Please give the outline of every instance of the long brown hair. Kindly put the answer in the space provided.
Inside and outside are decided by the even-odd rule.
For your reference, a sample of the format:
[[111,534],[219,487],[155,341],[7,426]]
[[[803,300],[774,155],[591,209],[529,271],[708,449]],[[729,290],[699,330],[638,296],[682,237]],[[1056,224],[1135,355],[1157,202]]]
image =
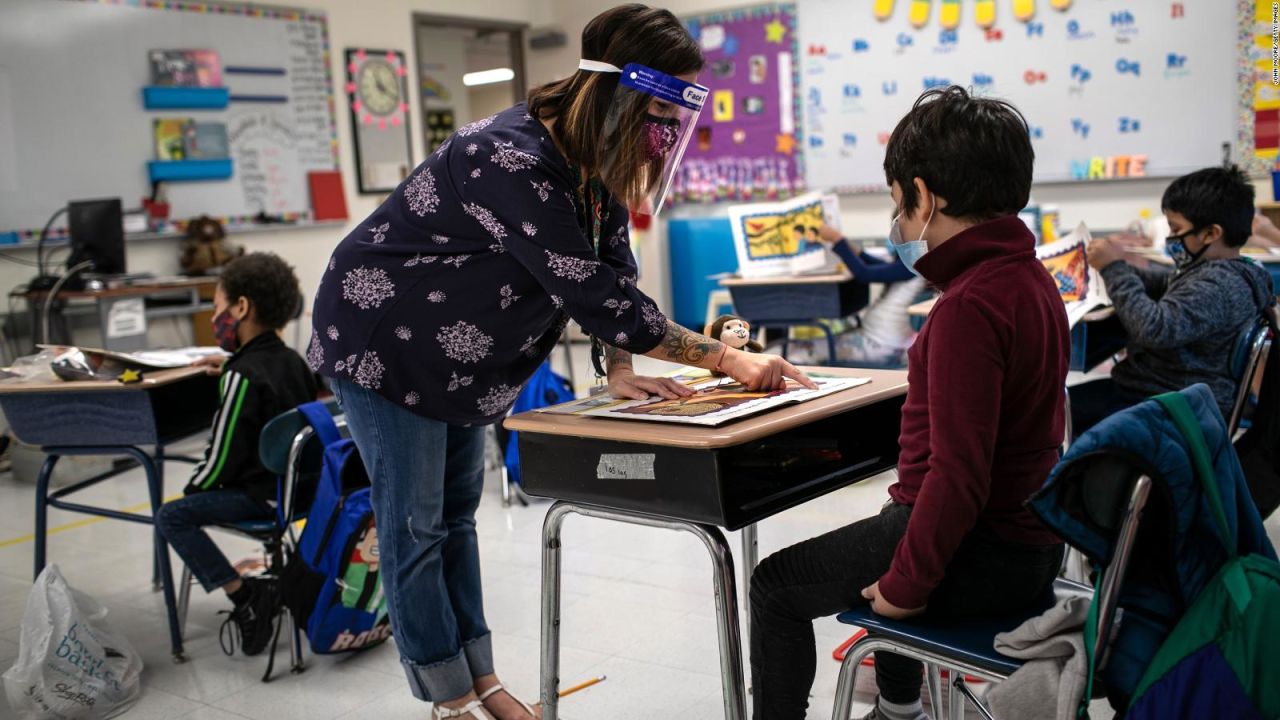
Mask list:
[[[534,88],[528,96],[529,113],[540,120],[553,119],[552,132],[569,160],[583,169],[590,176],[599,176],[609,190],[628,204],[638,204],[658,179],[661,163],[650,160],[644,151],[644,121],[648,103],[641,103],[617,116],[617,131],[605,127],[619,79],[618,74],[577,70],[572,76]],[[592,19],[583,30],[581,58],[623,66],[635,62],[674,76],[701,71],[705,60],[697,43],[670,11],[629,3],[606,11]]]

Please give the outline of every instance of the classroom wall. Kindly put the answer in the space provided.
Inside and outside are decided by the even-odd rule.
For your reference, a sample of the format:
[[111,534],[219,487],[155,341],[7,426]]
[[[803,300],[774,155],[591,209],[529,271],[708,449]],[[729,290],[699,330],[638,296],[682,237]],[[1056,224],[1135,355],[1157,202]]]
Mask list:
[[[413,12],[525,22],[533,28],[552,27],[562,30],[570,40],[565,47],[549,50],[526,49],[527,82],[532,86],[565,76],[575,69],[580,54],[579,39],[583,26],[596,14],[616,4],[613,0],[470,0],[464,6],[454,0],[301,0],[296,4],[327,11],[337,94],[342,96],[342,48],[360,46],[399,49],[409,52],[413,151],[415,163],[424,157],[412,18]],[[332,246],[381,202],[381,197],[356,195],[349,118],[344,100],[339,96],[337,120],[341,162],[351,220],[344,225],[237,235],[231,239],[251,251],[275,251],[296,267],[306,295],[312,297]],[[1157,214],[1164,181],[1139,181],[1122,183],[1038,186],[1032,191],[1036,202],[1058,204],[1063,225],[1069,227],[1082,219],[1097,229],[1122,229],[1145,208]],[[642,287],[665,306],[670,307],[664,225],[660,220],[650,232],[637,233],[634,241],[641,263]],[[842,197],[842,219],[846,233],[853,236],[886,235],[891,203],[886,193]],[[128,247],[130,269],[166,274],[178,273],[179,240],[132,242]],[[670,0],[665,5],[679,16],[725,9],[725,0]],[[12,288],[30,279],[33,269],[12,263],[0,263],[0,288]],[[180,340],[173,325],[162,323],[153,335],[154,343],[171,345]],[[677,208],[669,213],[704,215],[724,213],[723,206]],[[1258,181],[1258,201],[1272,200],[1270,181]],[[10,249],[11,254],[33,260],[32,250]],[[292,327],[285,335],[292,342]]]
[[[298,0],[286,4],[324,10],[328,17],[337,108],[337,132],[350,221],[344,225],[236,235],[230,239],[252,251],[272,251],[282,256],[296,268],[307,298],[313,296],[331,250],[353,226],[376,208],[383,198],[376,196],[361,196],[356,193],[350,123],[343,88],[342,50],[348,47],[371,47],[403,50],[410,58],[410,96],[413,157],[416,164],[424,158],[412,19],[414,11],[436,15],[493,19],[545,27],[554,21],[553,0],[469,0],[465,3],[450,0]],[[162,275],[178,273],[181,241],[170,239],[129,243],[128,260],[130,270],[149,271]],[[0,288],[7,290],[26,282],[34,273],[34,268],[0,261]],[[151,337],[154,344],[174,345],[176,326],[168,322],[156,323]],[[34,250],[9,248],[9,254],[34,261]],[[294,335],[290,327],[285,336],[291,343]],[[309,339],[303,332],[302,344]]]
[[[1107,230],[1121,229],[1137,218],[1144,208],[1158,215],[1161,195],[1168,180],[1151,180],[1088,184],[1059,184],[1034,186],[1032,193],[1033,200],[1041,204],[1056,204],[1059,208],[1062,227],[1070,227],[1083,220],[1092,228]],[[609,0],[553,0],[557,25],[570,39],[565,48],[530,53],[531,68],[547,79],[563,76],[575,66],[580,54],[580,38],[583,27],[593,16],[617,4]],[[887,191],[883,194],[847,195],[841,198],[843,230],[850,236],[887,236],[892,206]],[[759,4],[716,0],[667,0],[663,5],[679,17]],[[671,215],[704,216],[722,214],[724,205],[677,208]],[[1272,201],[1270,178],[1256,181],[1258,202]],[[659,227],[651,243],[660,255],[665,256],[663,233]]]

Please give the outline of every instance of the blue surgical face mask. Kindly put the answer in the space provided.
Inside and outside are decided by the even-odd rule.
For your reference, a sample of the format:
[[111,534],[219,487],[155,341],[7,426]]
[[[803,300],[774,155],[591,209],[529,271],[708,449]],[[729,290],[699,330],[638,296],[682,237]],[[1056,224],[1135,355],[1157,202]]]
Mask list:
[[892,221],[889,239],[892,247],[909,270],[918,276],[920,275],[915,266],[918,260],[929,251],[924,236],[937,205],[933,203],[933,197],[931,193],[931,212],[918,238],[913,241],[904,241],[902,235],[899,221],[903,213],[899,212]]
[[1195,263],[1209,248],[1207,243],[1200,251],[1193,253],[1187,249],[1184,239],[1199,232],[1202,228],[1193,228],[1192,230],[1176,235],[1166,236],[1165,252],[1172,259],[1179,270],[1184,269]]

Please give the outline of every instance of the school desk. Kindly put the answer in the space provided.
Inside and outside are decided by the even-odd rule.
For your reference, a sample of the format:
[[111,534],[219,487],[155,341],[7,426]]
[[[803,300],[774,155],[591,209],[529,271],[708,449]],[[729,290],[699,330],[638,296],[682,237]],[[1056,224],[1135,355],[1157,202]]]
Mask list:
[[[97,314],[101,343],[97,347],[113,351],[130,352],[148,349],[147,326],[149,320],[165,317],[188,317],[211,311],[211,299],[217,277],[159,279],[113,288],[60,291],[51,308],[51,335],[65,317],[77,314]],[[46,291],[12,292],[10,298],[25,298],[31,318],[35,342],[49,342],[42,337],[41,328],[48,295]],[[206,324],[197,322],[197,333]]]
[[856,280],[847,272],[835,273],[766,278],[725,277],[719,283],[731,293],[735,314],[746,320],[756,329],[775,328],[783,331],[782,355],[786,357],[791,327],[816,328],[825,335],[830,358],[836,358],[834,335],[825,320],[842,320],[868,305],[870,292],[867,284]]
[[[33,576],[38,576],[46,563],[47,509],[52,507],[72,512],[149,525],[162,501],[164,460],[191,462],[195,459],[165,455],[165,444],[208,428],[209,422],[217,408],[217,380],[198,367],[145,372],[142,381],[126,385],[114,380],[70,382],[57,380],[0,384],[0,406],[16,438],[25,443],[40,446],[47,456],[37,477]],[[145,473],[152,513],[142,514],[66,501],[66,497],[118,475],[130,468],[122,466],[51,492],[49,486],[52,473],[60,457],[89,455],[131,458],[141,465]],[[182,646],[167,544],[157,532],[154,536],[155,569],[168,612],[172,654],[176,662],[182,662]]]
[[504,426],[519,433],[523,483],[528,494],[557,500],[544,519],[543,540],[541,698],[545,720],[557,719],[561,620],[561,529],[564,518],[572,514],[691,533],[701,540],[712,558],[723,695],[726,720],[746,720],[746,711],[737,591],[732,553],[720,528],[742,531],[744,575],[749,576],[757,558],[755,524],[775,514],[896,466],[901,407],[906,393],[906,372],[893,370],[807,368],[817,374],[872,378],[868,384],[716,427],[709,427],[532,412],[510,417]]

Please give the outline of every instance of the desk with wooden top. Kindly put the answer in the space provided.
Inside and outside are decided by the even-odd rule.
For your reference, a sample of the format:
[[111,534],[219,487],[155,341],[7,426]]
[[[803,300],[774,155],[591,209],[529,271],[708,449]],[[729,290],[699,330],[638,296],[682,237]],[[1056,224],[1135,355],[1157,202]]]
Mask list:
[[733,302],[734,312],[758,329],[773,328],[783,329],[782,357],[787,357],[791,327],[817,328],[827,340],[830,361],[835,364],[836,353],[834,336],[828,324],[822,321],[843,319],[868,306],[870,295],[870,288],[846,271],[835,273],[759,278],[728,277],[720,280],[720,285],[729,290]]
[[523,481],[527,493],[557,500],[544,519],[543,542],[541,698],[545,720],[558,718],[561,532],[564,519],[571,514],[692,533],[702,541],[712,557],[725,714],[728,720],[747,719],[737,595],[732,553],[720,528],[743,531],[745,575],[755,566],[755,522],[896,466],[900,413],[906,390],[906,372],[892,370],[807,368],[816,374],[872,378],[867,384],[716,427],[709,427],[529,412],[506,419],[505,428],[518,432]]
[[[217,406],[217,379],[207,375],[202,368],[182,368],[145,372],[142,381],[126,385],[114,380],[69,382],[59,380],[0,383],[0,406],[18,440],[41,447],[47,456],[37,477],[34,575],[38,577],[45,564],[48,507],[74,512],[149,525],[163,500],[163,471],[165,459],[194,463],[195,459],[165,455],[165,444],[207,429]],[[141,465],[146,476],[152,513],[147,515],[70,502],[63,498],[121,474],[129,468],[116,468],[49,493],[49,481],[60,457],[90,455],[131,458]],[[158,532],[154,534],[155,568],[168,612],[172,651],[175,661],[182,661],[182,645],[167,545]]]
[[[61,315],[73,314],[78,310],[97,313],[101,335],[100,348],[114,351],[129,352],[147,349],[147,320],[160,317],[189,316],[212,311],[211,297],[219,279],[211,277],[161,279],[110,288],[59,291],[52,310]],[[50,296],[47,291],[25,291],[11,293],[10,297],[24,298],[27,303],[32,320],[33,336],[38,337],[37,342],[49,342],[42,334],[41,329],[44,307]],[[147,298],[175,298],[176,304],[147,308]],[[68,306],[59,309],[59,302]]]

